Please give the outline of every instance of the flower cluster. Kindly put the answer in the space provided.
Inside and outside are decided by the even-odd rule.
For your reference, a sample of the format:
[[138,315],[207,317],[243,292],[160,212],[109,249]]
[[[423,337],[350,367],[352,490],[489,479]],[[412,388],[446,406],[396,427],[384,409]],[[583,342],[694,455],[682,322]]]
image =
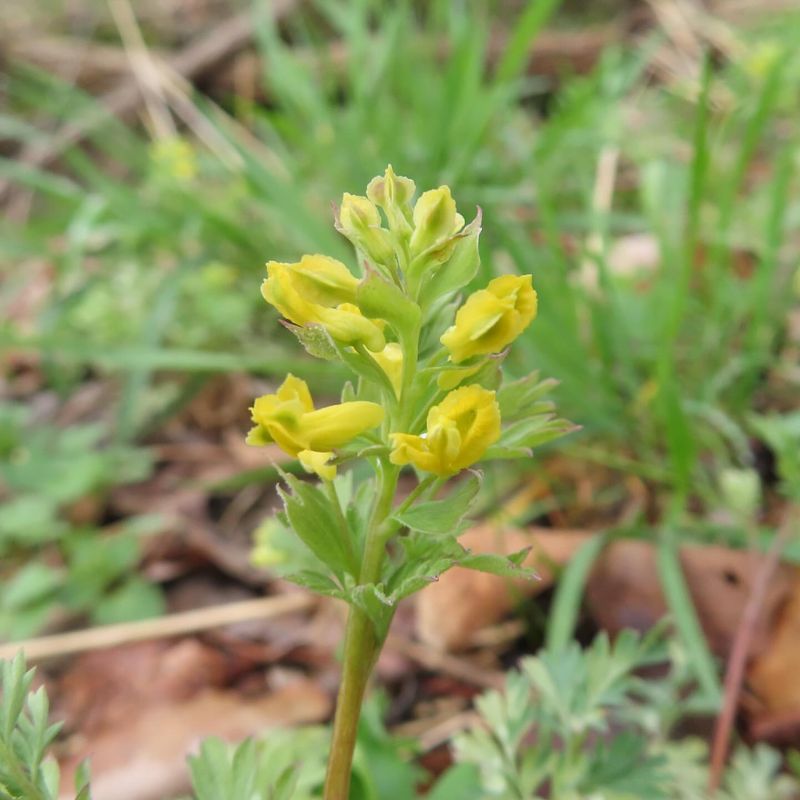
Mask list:
[[341,403],[316,410],[305,382],[290,375],[276,393],[257,398],[251,410],[254,424],[247,441],[251,444],[275,443],[324,480],[333,480],[339,460],[363,452],[443,478],[449,477],[477,462],[501,438],[501,415],[495,391],[499,382],[499,364],[506,349],[536,317],[537,299],[530,275],[497,277],[472,295],[454,312],[452,298],[475,277],[479,266],[480,213],[467,225],[446,185],[422,193],[414,203],[415,184],[390,168],[370,182],[365,196],[344,194],[335,227],[354,244],[361,275],[357,277],[344,263],[324,255],[305,255],[296,263],[269,262],[261,292],[312,354],[342,361],[357,374],[357,387],[348,386]]

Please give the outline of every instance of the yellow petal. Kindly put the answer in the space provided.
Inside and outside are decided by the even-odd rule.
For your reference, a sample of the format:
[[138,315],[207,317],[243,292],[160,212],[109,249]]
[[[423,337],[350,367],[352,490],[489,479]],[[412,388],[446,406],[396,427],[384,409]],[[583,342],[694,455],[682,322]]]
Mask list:
[[353,304],[345,303],[335,308],[317,308],[316,313],[317,318],[315,321],[324,326],[332,338],[343,344],[354,345],[362,344],[371,350],[382,350],[385,345],[381,322],[365,318],[359,308]]
[[359,281],[341,261],[324,255],[304,255],[297,263],[284,263],[272,261],[267,264],[268,277],[280,273],[290,282],[295,290],[309,303],[327,306],[336,305],[343,302],[353,302]]
[[286,377],[282,385],[277,389],[276,396],[283,401],[298,400],[305,412],[314,411],[314,406],[307,383],[289,373]]
[[330,481],[334,479],[336,475],[336,466],[327,463],[333,458],[334,453],[329,451],[323,452],[308,450],[304,450],[298,453],[298,459],[303,467],[307,472],[314,473],[323,479]]
[[383,421],[385,414],[384,408],[376,403],[365,401],[352,401],[326,407],[304,415],[301,421],[302,432],[308,443],[308,449],[323,451],[340,447],[365,431],[375,427]]
[[370,352],[372,356],[381,367],[388,377],[394,389],[395,395],[399,398],[402,386],[403,355],[402,349],[398,343],[391,342],[387,344],[383,350],[375,352]]

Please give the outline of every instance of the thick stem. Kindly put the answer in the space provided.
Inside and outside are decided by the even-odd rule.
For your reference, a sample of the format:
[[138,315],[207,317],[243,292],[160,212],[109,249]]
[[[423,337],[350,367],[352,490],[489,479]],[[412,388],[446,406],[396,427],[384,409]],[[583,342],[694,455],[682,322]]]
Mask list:
[[[369,678],[381,648],[373,623],[362,609],[351,604],[346,628],[342,677],[339,692],[324,792],[324,800],[348,800],[351,769],[362,702]],[[381,462],[379,494],[373,510],[359,577],[361,585],[377,583],[380,579],[385,547],[383,532],[384,523],[390,512],[396,488],[399,468]]]
[[354,606],[350,606],[345,639],[343,671],[337,701],[337,706],[325,785],[324,800],[348,800],[352,763],[362,702],[373,664],[377,656],[377,645],[374,627],[365,612]]

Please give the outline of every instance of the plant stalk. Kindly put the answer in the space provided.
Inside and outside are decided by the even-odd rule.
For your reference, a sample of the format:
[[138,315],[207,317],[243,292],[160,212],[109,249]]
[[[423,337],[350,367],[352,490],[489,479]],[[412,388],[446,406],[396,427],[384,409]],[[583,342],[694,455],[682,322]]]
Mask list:
[[[378,637],[374,624],[361,608],[350,605],[345,635],[342,676],[339,691],[324,791],[324,800],[348,800],[353,757],[362,703],[369,679],[383,643]],[[396,488],[399,468],[380,462],[380,491],[374,507],[359,577],[361,585],[379,583],[385,551],[384,523],[390,512]]]

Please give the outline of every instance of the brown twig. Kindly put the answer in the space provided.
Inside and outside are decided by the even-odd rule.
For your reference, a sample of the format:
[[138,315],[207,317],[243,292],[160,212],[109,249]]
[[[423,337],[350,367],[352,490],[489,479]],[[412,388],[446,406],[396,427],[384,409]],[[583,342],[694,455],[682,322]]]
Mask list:
[[504,687],[504,675],[500,672],[481,668],[464,659],[441,652],[397,634],[389,634],[386,643],[387,648],[406,656],[428,669],[448,674],[456,678],[477,686],[496,689]]
[[224,604],[137,622],[115,624],[66,633],[25,640],[0,646],[0,659],[11,659],[22,650],[29,662],[38,662],[63,656],[112,647],[143,641],[179,636],[241,622],[268,619],[310,609],[318,602],[313,595],[302,593],[292,593],[251,600]]
[[768,551],[760,561],[747,602],[733,644],[725,675],[722,707],[716,723],[711,752],[711,761],[708,787],[712,797],[719,788],[726,758],[748,658],[758,621],[770,582],[777,568],[782,550],[797,520],[796,510],[789,510]]

